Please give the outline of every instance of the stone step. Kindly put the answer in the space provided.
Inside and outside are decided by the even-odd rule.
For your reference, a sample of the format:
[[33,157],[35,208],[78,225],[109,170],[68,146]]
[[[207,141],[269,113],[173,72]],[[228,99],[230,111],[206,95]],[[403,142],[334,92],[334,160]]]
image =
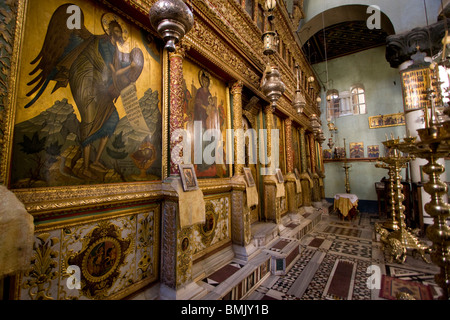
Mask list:
[[277,237],[279,233],[279,229],[278,225],[272,222],[257,222],[252,224],[251,228],[252,236],[252,240],[253,244],[256,248],[265,247]]
[[300,255],[300,242],[298,239],[294,238],[279,237],[276,241],[272,242],[272,244],[262,251],[268,253],[271,257],[271,273],[275,275],[285,275],[289,270],[293,264],[297,261]]
[[199,298],[202,300],[239,300],[244,299],[250,295],[270,274],[270,269],[271,255],[265,252],[261,252],[243,265],[235,261],[233,261],[226,265],[207,277],[196,283],[207,291],[206,295]]

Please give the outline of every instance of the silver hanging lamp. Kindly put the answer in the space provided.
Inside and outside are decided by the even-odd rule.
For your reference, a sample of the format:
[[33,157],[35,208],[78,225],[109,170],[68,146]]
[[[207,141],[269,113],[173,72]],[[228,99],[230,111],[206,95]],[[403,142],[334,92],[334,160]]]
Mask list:
[[171,52],[175,52],[175,46],[193,26],[194,22],[193,13],[185,3],[181,0],[159,0],[149,9],[149,17],[151,25],[153,26],[166,43],[164,48]]

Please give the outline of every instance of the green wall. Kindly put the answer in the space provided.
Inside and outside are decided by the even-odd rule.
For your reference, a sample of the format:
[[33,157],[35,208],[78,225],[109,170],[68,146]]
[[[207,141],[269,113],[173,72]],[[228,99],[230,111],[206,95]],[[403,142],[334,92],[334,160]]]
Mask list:
[[[364,85],[366,92],[367,114],[346,116],[335,119],[335,123],[339,130],[335,135],[339,142],[335,144],[343,147],[343,139],[346,138],[346,151],[349,156],[349,142],[364,142],[364,154],[367,158],[367,145],[380,145],[380,155],[384,156],[384,148],[381,142],[386,140],[386,133],[389,137],[391,133],[402,138],[406,132],[405,126],[400,126],[375,129],[369,129],[368,117],[372,116],[403,112],[403,105],[400,78],[398,71],[390,67],[385,58],[385,46],[372,49],[328,61],[328,69],[329,89],[336,89],[340,92],[349,90],[352,85],[359,83]],[[374,162],[350,162],[350,182],[351,192],[357,195],[362,200],[377,200],[374,184],[387,174],[387,170],[376,168]],[[337,193],[345,193],[343,162],[327,162],[325,166],[325,198],[332,198]],[[323,149],[328,149],[328,139],[331,135],[327,127],[326,114],[326,90],[322,90],[321,96],[322,100],[321,107],[322,113],[321,117],[324,133],[327,139],[323,145]],[[326,62],[314,65],[313,66],[322,83],[326,86]]]

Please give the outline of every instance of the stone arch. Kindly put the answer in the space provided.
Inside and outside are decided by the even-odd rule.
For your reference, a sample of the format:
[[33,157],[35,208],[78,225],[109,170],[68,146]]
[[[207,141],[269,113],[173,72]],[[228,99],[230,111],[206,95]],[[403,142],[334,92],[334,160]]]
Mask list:
[[[324,61],[326,56],[328,59],[371,48],[385,43],[386,37],[395,33],[394,26],[388,16],[380,9],[380,28],[369,29],[367,25],[367,21],[372,15],[371,11],[367,13],[368,5],[343,5],[326,10],[322,13],[319,13],[306,22],[298,32],[299,38],[305,54],[311,58],[311,48],[319,57],[310,60],[311,63]],[[334,41],[332,46],[327,46],[325,51],[323,31],[325,28],[326,34],[327,42]],[[345,36],[348,36],[348,41],[345,45]],[[339,48],[342,48],[342,52],[338,52]],[[343,42],[339,44],[341,37]]]

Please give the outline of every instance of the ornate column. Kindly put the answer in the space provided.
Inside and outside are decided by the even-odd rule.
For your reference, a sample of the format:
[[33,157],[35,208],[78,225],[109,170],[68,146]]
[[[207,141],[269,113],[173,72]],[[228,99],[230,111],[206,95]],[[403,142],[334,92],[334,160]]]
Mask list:
[[311,171],[312,173],[316,173],[316,160],[315,141],[314,136],[313,134],[309,134],[308,137],[309,141],[310,155]]
[[267,151],[267,155],[270,160],[271,158],[271,154],[272,144],[271,137],[271,133],[273,126],[273,107],[270,105],[269,105],[265,107],[264,111],[266,120],[267,140],[267,146],[266,144]]
[[317,153],[318,159],[319,157],[318,163],[320,163],[320,169],[318,173],[319,177],[319,182],[321,199],[325,199],[325,191],[324,184],[325,174],[325,170],[323,156],[323,149],[321,144],[319,141],[318,148],[318,155]]
[[312,181],[307,171],[308,165],[307,167],[306,145],[305,128],[300,128],[300,138],[301,160],[301,178],[302,196],[302,200],[303,206],[311,206],[312,194],[312,186],[311,188]]
[[300,131],[300,142],[301,160],[301,171],[302,173],[306,173],[307,171],[307,166],[306,147],[305,132],[305,128],[301,128]]
[[317,202],[321,201],[321,197],[319,181],[319,176],[317,173],[317,165],[316,146],[316,142],[315,138],[313,134],[311,134],[308,136],[310,143],[309,142],[310,149],[311,159],[311,166],[313,185],[312,200],[313,202]]
[[250,209],[247,205],[246,190],[246,184],[243,169],[245,162],[245,146],[242,117],[243,117],[242,104],[242,97],[243,81],[235,81],[231,87],[231,92],[233,100],[233,118],[234,140],[234,174],[232,178],[231,205],[231,236],[236,257],[247,262],[249,258],[257,249],[251,242],[251,232]]
[[292,119],[290,118],[286,118],[285,121],[285,139],[287,155],[287,173],[293,173],[294,171],[294,157],[292,143]]
[[289,213],[297,213],[297,205],[296,184],[296,180],[294,172],[294,158],[292,142],[292,118],[285,118],[285,140],[287,159],[287,173],[285,177],[286,198],[288,210]]
[[[239,129],[243,129],[243,125],[242,118],[243,114],[242,109],[242,95],[243,81],[238,81],[233,83],[231,88],[231,92],[233,99],[233,118],[234,140],[234,169],[235,167],[234,175],[243,175],[243,168],[245,160],[245,142],[243,138],[243,132]],[[242,136],[237,135],[238,132],[242,132]]]
[[182,228],[180,226],[178,217],[179,213],[178,192],[181,188],[175,188],[176,184],[181,184],[179,173],[178,163],[183,163],[183,156],[182,149],[177,153],[175,148],[183,142],[183,137],[180,136],[172,141],[171,137],[173,136],[175,131],[179,129],[184,129],[183,120],[183,111],[182,107],[184,95],[183,86],[183,60],[185,56],[186,48],[181,45],[176,47],[175,52],[169,54],[170,91],[169,114],[170,176],[164,180],[162,187],[165,193],[165,197],[162,206],[162,228],[161,277],[160,295],[162,299],[168,299],[172,300],[181,299],[187,299],[204,290],[192,281],[192,256],[193,226]]
[[[274,173],[263,177],[264,185],[264,215],[267,221],[272,221],[278,223],[279,215],[277,215],[276,200],[276,182]],[[273,109],[272,105],[267,105],[264,110],[266,121],[267,139],[266,150],[268,158],[271,159],[271,150],[272,148],[271,133],[273,125]],[[266,165],[268,168],[271,164]]]
[[179,173],[178,163],[182,163],[183,152],[180,149],[179,153],[174,152],[177,145],[180,145],[184,138],[181,136],[173,141],[171,138],[176,130],[180,129],[184,129],[183,122],[183,103],[184,99],[183,80],[183,61],[186,49],[184,46],[177,46],[176,51],[169,54],[169,63],[170,67],[169,71],[170,75],[170,82],[169,89],[170,93],[169,112],[169,137],[170,151],[169,155],[170,159],[170,175],[178,175]]

